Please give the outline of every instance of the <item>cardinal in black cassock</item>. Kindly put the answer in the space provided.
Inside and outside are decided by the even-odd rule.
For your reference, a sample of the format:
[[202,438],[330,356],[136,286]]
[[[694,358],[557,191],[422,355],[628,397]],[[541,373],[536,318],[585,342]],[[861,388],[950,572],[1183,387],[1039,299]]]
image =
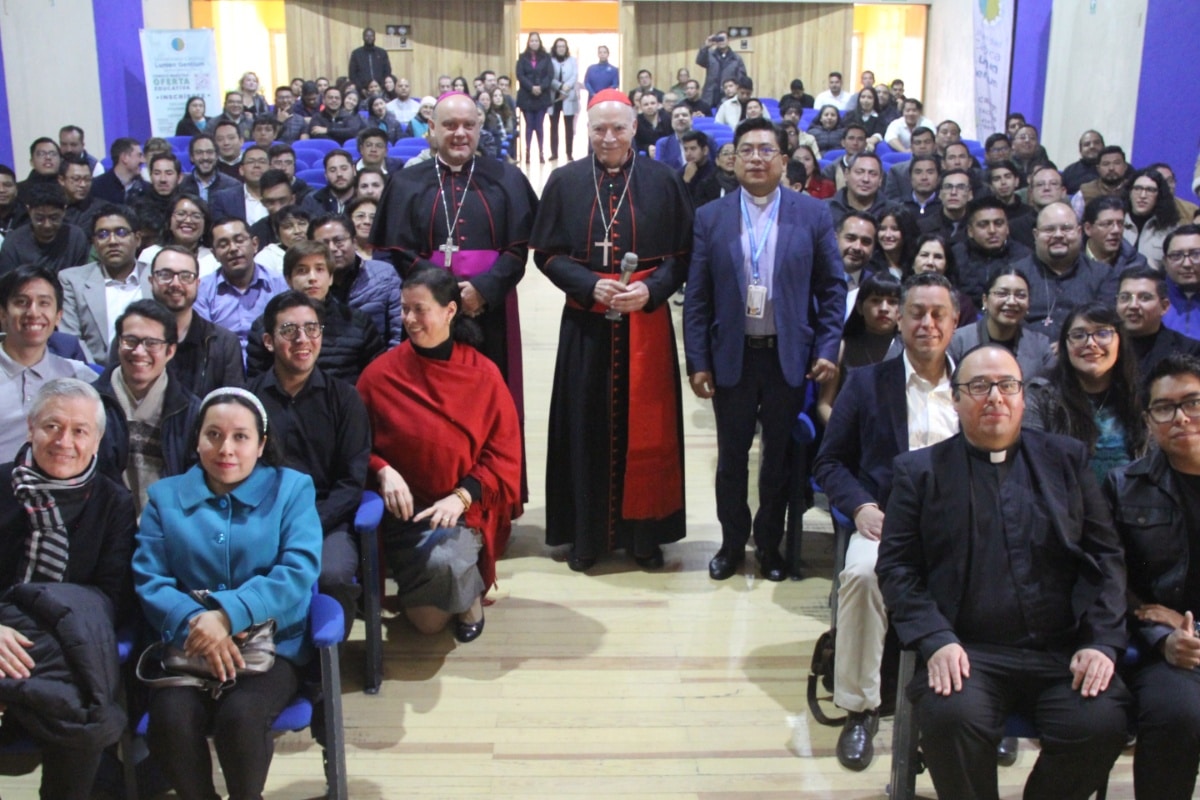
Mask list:
[[[685,530],[680,372],[668,300],[686,279],[692,241],[692,206],[684,184],[671,168],[633,153],[634,114],[627,97],[613,89],[598,93],[589,105],[589,130],[594,156],[555,169],[545,187],[531,238],[536,265],[566,294],[551,401],[547,472],[546,538],[549,545],[572,544],[569,566],[582,572],[609,550],[624,549],[646,567],[662,565],[661,544],[683,539]],[[638,268],[626,290],[615,283],[625,253],[638,255]],[[610,308],[625,311],[616,322],[604,316]]]

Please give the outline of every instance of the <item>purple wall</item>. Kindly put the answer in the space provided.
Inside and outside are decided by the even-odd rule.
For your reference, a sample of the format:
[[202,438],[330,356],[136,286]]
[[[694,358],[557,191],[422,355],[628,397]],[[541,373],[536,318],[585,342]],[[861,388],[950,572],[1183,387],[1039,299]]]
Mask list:
[[142,142],[152,134],[139,36],[139,31],[143,26],[142,3],[125,0],[93,0],[99,77],[104,125],[107,142],[89,140],[89,152],[99,159],[107,155],[108,144],[120,137],[130,136]]
[[1197,199],[1190,187],[1200,139],[1200,95],[1194,88],[1200,84],[1200,61],[1195,58],[1193,45],[1200,40],[1200,5],[1193,0],[1149,0],[1138,93],[1132,162],[1138,166],[1161,161],[1171,165],[1176,174],[1178,195],[1193,201]]
[[6,88],[6,78],[3,66],[3,54],[2,45],[0,45],[0,162],[15,168],[11,136],[11,131]]
[[1016,0],[1016,11],[1010,93],[1008,111],[1023,113],[1027,121],[1040,129],[1049,47],[1051,15],[1053,0]]

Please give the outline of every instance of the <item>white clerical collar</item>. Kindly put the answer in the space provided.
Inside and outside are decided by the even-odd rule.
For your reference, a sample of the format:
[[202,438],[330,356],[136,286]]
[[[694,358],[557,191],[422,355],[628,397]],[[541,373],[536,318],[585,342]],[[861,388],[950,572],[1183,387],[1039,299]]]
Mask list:
[[770,205],[780,194],[780,190],[778,186],[768,195],[760,197],[752,194],[743,187],[741,190],[744,198],[750,201],[752,204],[761,208]]

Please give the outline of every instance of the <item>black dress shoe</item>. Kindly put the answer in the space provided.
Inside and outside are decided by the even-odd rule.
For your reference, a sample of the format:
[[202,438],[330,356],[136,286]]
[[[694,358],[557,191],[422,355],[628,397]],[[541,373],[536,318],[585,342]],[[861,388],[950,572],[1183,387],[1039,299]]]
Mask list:
[[656,546],[651,554],[644,556],[635,556],[634,560],[638,565],[644,569],[658,569],[664,567],[664,555],[661,547]]
[[596,557],[589,557],[579,556],[572,550],[567,560],[567,564],[572,571],[579,572],[585,572],[596,564]]
[[1017,737],[1003,737],[997,748],[997,761],[1000,766],[1009,767],[1014,765],[1017,759],[1019,745]]
[[467,623],[460,620],[456,620],[454,626],[454,638],[461,643],[469,643],[480,637],[485,625],[485,617],[481,617],[476,623]]
[[878,709],[862,712],[849,712],[837,742],[836,752],[839,763],[850,770],[857,771],[865,770],[870,764],[873,758],[873,738],[878,729],[879,719]]
[[709,561],[709,569],[710,577],[714,580],[723,581],[733,576],[744,561],[744,550],[739,553],[733,553],[723,548]]
[[786,563],[777,550],[768,550],[756,549],[755,553],[761,576],[769,581],[776,582],[784,581],[787,577]]

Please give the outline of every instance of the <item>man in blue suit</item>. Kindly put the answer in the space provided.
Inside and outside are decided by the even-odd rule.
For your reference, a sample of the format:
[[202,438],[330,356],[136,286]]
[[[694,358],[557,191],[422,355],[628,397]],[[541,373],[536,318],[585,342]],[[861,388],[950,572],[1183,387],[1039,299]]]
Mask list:
[[685,351],[692,390],[700,398],[713,398],[718,444],[716,503],[723,544],[708,566],[713,580],[729,579],[743,562],[752,527],[748,502],[748,456],[757,423],[762,427],[762,456],[759,481],[759,509],[752,524],[760,573],[769,580],[782,581],[787,573],[780,551],[789,489],[793,425],[804,404],[807,378],[822,382],[837,378],[836,363],[845,309],[846,283],[830,214],[822,202],[779,188],[786,161],[786,134],[767,119],[745,120],[735,132],[735,173],[742,189],[698,209],[684,311]]
[[654,155],[656,159],[665,163],[677,170],[681,170],[686,162],[683,153],[682,136],[692,129],[692,117],[686,106],[680,105],[671,111],[671,121],[672,133],[657,140]]
[[947,278],[936,273],[923,273],[906,279],[902,290],[900,330],[904,355],[851,371],[838,395],[812,472],[833,506],[854,521],[854,528],[839,579],[835,651],[834,702],[849,713],[837,746],[838,761],[850,770],[863,770],[871,763],[881,701],[880,674],[887,618],[875,570],[886,504],[892,487],[892,463],[897,455],[940,442],[958,432],[958,422],[951,396],[951,367],[945,355],[958,321],[957,296]]

